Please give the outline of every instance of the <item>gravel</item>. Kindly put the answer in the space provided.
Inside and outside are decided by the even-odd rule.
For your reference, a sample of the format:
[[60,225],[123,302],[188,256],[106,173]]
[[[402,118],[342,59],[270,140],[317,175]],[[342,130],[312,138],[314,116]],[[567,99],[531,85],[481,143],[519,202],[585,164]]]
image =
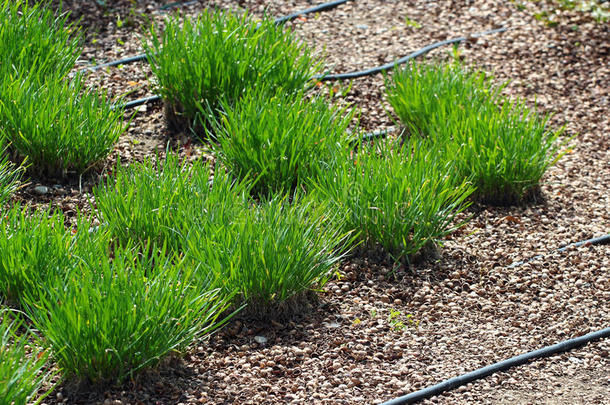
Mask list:
[[[498,82],[511,81],[504,91],[552,114],[555,127],[565,125],[566,155],[543,177],[542,198],[532,205],[504,207],[473,206],[468,213],[473,220],[449,237],[438,259],[406,267],[394,267],[374,252],[365,252],[345,261],[340,268],[341,278],[330,281],[310,310],[292,319],[264,323],[236,318],[226,328],[192,348],[183,358],[173,358],[124,385],[95,388],[64,383],[43,401],[48,404],[70,403],[129,404],[229,403],[250,404],[302,403],[329,404],[379,403],[512,356],[607,327],[610,316],[610,258],[608,245],[580,246],[557,252],[559,247],[610,232],[609,64],[610,28],[575,10],[550,13],[551,22],[533,17],[544,10],[551,11],[548,1],[537,2],[465,1],[422,2],[360,0],[286,24],[304,40],[324,54],[333,72],[348,72],[389,62],[431,43],[504,26],[510,31],[470,41],[459,48],[460,59],[494,74]],[[610,340],[606,340],[491,376],[422,403],[447,404],[511,403],[598,404],[610,402]],[[117,0],[105,10],[91,1],[64,0],[64,6],[83,19],[87,42],[80,65],[140,54],[140,12],[158,20],[164,15],[156,11],[162,2]],[[187,134],[169,135],[159,105],[149,105],[136,113],[131,126],[106,162],[109,168],[120,157],[122,164],[138,161],[171,147],[192,158],[209,153],[202,145],[191,146]],[[17,195],[16,200],[40,206],[53,205],[70,212],[89,209],[90,189],[104,175],[98,173],[75,179],[35,179]],[[383,77],[379,76],[357,79],[343,101],[353,103],[361,110],[361,125],[370,132],[395,125],[385,110]],[[128,99],[150,95],[147,64],[139,63],[90,73],[89,80],[116,95],[133,90]],[[195,15],[207,6],[248,8],[254,15],[284,15],[320,2],[243,0],[218,2],[198,1],[184,8],[185,15]],[[449,58],[452,47],[431,51],[429,58]],[[543,256],[511,269],[510,264],[537,256]],[[39,194],[40,183],[59,185]],[[117,15],[134,22],[117,27]]]

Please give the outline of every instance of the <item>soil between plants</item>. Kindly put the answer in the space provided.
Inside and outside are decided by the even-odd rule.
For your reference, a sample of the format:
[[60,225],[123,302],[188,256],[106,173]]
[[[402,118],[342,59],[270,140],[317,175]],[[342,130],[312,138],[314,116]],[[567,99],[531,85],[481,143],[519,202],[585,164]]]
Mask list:
[[[511,30],[459,46],[459,53],[464,62],[494,73],[498,83],[510,80],[505,92],[554,115],[552,125],[566,127],[565,138],[572,137],[569,152],[543,177],[542,200],[526,206],[496,207],[477,205],[470,208],[471,222],[448,238],[439,258],[397,269],[374,252],[365,252],[342,263],[341,278],[332,280],[309,311],[288,321],[263,323],[238,318],[217,334],[194,346],[184,357],[171,359],[123,386],[97,388],[60,384],[44,403],[119,404],[234,403],[244,404],[309,403],[334,404],[379,403],[506,358],[610,326],[610,249],[607,245],[583,246],[558,253],[556,249],[566,244],[610,233],[610,108],[609,26],[576,11],[558,12],[552,25],[533,17],[550,4],[523,2],[524,8],[507,1],[446,1],[442,2],[357,0],[330,11],[301,18],[288,24],[304,41],[327,55],[327,64],[333,72],[348,72],[389,62],[433,42],[504,26]],[[492,376],[422,403],[456,404],[503,403],[601,404],[610,402],[610,341],[606,339],[588,346]],[[64,0],[64,8],[71,9],[84,28],[87,43],[80,62],[82,67],[141,53],[138,27],[144,16],[160,21],[164,14],[157,10],[164,2],[108,0],[106,9],[93,1]],[[140,108],[104,166],[109,169],[120,159],[122,165],[162,155],[168,147],[191,159],[210,154],[203,145],[192,145],[187,134],[171,134],[166,130],[161,103]],[[50,205],[69,213],[89,210],[91,188],[105,176],[105,171],[67,179],[32,178],[14,199],[38,207]],[[361,110],[361,124],[368,132],[393,126],[384,97],[383,77],[358,78],[343,101],[353,103]],[[140,63],[95,71],[88,81],[117,95],[131,90],[130,99],[152,94],[147,64]],[[252,14],[280,16],[320,3],[308,1],[199,1],[182,9],[186,15],[195,15],[206,7],[247,8]],[[449,58],[451,47],[431,51],[429,58]],[[509,264],[543,254],[541,258],[512,269]],[[48,193],[36,193],[35,186],[48,186]]]

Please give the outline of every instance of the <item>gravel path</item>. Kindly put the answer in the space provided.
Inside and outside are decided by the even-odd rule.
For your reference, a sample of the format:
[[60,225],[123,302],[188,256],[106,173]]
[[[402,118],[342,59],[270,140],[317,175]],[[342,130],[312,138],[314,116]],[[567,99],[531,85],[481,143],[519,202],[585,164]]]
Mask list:
[[[494,73],[498,81],[511,80],[505,91],[553,114],[553,125],[566,127],[565,137],[572,137],[569,152],[544,176],[541,201],[525,207],[471,207],[472,222],[449,237],[439,259],[396,270],[375,252],[364,252],[341,265],[341,280],[333,280],[319,298],[300,318],[266,323],[238,319],[180,359],[174,359],[122,387],[106,387],[99,391],[86,387],[60,386],[44,403],[122,404],[233,403],[245,404],[310,403],[333,404],[379,403],[509,357],[610,326],[610,249],[607,245],[578,247],[557,253],[562,245],[610,233],[610,103],[609,24],[598,24],[579,12],[562,12],[550,23],[533,18],[548,3],[490,1],[387,1],[357,0],[326,13],[305,17],[288,24],[310,45],[325,53],[333,72],[346,72],[387,63],[433,42],[504,26],[510,31],[472,41],[458,48],[464,62]],[[610,339],[492,376],[423,403],[446,404],[601,404],[610,402]],[[101,62],[140,53],[137,28],[117,25],[115,13],[105,17],[95,2],[63,1],[99,32],[88,31],[83,67],[93,59]],[[164,150],[168,141],[160,106],[152,105],[142,108],[108,162],[131,162]],[[18,195],[18,199],[70,210],[87,209],[86,195],[98,177],[68,180],[36,179]],[[345,100],[359,106],[363,128],[372,131],[394,125],[384,110],[382,76],[357,79]],[[117,93],[137,89],[129,98],[147,96],[147,66],[141,63],[92,73],[90,81]],[[185,13],[194,15],[207,6],[243,7],[260,16],[265,5],[271,15],[281,15],[319,3],[304,0],[198,2],[185,8]],[[132,3],[134,12],[156,15],[160,1],[116,1],[116,11],[127,17]],[[41,197],[32,190],[38,185],[52,186],[56,180],[59,184]],[[428,57],[448,58],[451,47],[435,50]],[[187,136],[172,138],[171,145],[180,149]],[[543,257],[513,268],[509,265],[539,255]]]

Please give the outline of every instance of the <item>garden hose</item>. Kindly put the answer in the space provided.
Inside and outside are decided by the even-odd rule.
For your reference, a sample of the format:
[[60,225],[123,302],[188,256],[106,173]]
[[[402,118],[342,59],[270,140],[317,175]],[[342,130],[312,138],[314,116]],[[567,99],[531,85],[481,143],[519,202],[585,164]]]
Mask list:
[[[350,79],[377,74],[391,69],[401,64],[403,64],[436,48],[449,44],[459,43],[473,38],[477,38],[486,35],[503,32],[508,30],[508,28],[500,28],[474,34],[468,37],[459,37],[438,42],[427,46],[395,61],[381,66],[360,71],[348,73],[336,74],[326,74],[313,76],[313,79],[320,81],[341,80]],[[132,108],[140,105],[157,101],[161,99],[160,96],[151,96],[145,98],[134,100],[123,105],[124,108]]]
[[[279,25],[297,18],[299,16],[327,10],[334,8],[351,0],[339,0],[326,3],[320,5],[296,12],[286,16],[277,18],[274,21],[275,24]],[[82,70],[87,70],[94,71],[102,68],[133,63],[138,61],[147,60],[147,54],[140,54],[134,56],[121,59],[90,67],[83,68]],[[173,3],[163,7],[169,8],[172,6],[188,4],[193,2],[188,2],[186,3]]]
[[566,340],[562,342],[510,358],[459,376],[451,378],[435,385],[383,403],[380,405],[394,405],[411,404],[432,397],[490,375],[517,366],[524,364],[531,360],[550,356],[568,351],[594,341],[610,337],[610,327],[572,339]]

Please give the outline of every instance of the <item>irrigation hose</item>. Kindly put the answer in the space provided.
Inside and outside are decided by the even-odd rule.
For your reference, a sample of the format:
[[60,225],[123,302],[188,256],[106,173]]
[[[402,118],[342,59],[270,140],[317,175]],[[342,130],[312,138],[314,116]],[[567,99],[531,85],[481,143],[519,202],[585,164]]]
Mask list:
[[[578,242],[572,243],[557,249],[557,252],[563,252],[570,248],[575,247],[586,245],[597,245],[610,244],[610,234]],[[537,255],[526,260],[513,263],[507,267],[509,268],[514,268],[544,257],[544,255]]]
[[[326,3],[290,14],[286,16],[277,18],[274,21],[275,24],[279,25],[297,18],[300,16],[317,12],[329,10],[347,2],[353,0],[339,0],[327,3]],[[83,68],[82,70],[94,71],[102,68],[128,64],[144,60],[147,60],[147,55],[144,53],[137,55],[117,60],[94,66]],[[175,3],[167,5],[166,9],[172,6],[189,4],[193,2],[188,2],[186,3]]]
[[568,340],[530,352],[513,357],[508,359],[444,381],[435,385],[383,403],[380,405],[398,405],[414,403],[440,394],[479,379],[484,378],[494,373],[506,370],[510,368],[524,364],[531,360],[550,356],[568,351],[594,341],[610,337],[610,327],[582,336]]
[[[470,39],[492,34],[503,32],[508,30],[508,28],[500,28],[474,34],[468,37],[460,37],[442,41],[429,45],[414,52],[393,62],[377,67],[355,72],[338,74],[326,74],[313,76],[313,79],[320,81],[341,80],[357,78],[377,74],[391,69],[397,66],[405,63],[412,59],[425,54],[436,48],[449,44],[459,43]],[[161,99],[158,95],[130,101],[122,106],[125,108],[132,108],[143,104],[155,102]]]
[[339,80],[352,79],[377,74],[391,69],[398,65],[406,63],[410,60],[427,53],[439,47],[450,44],[458,43],[488,35],[507,31],[509,29],[504,27],[474,34],[468,37],[459,37],[438,42],[427,46],[395,61],[378,67],[350,73],[334,74],[326,74],[313,77],[321,81],[334,80]]

